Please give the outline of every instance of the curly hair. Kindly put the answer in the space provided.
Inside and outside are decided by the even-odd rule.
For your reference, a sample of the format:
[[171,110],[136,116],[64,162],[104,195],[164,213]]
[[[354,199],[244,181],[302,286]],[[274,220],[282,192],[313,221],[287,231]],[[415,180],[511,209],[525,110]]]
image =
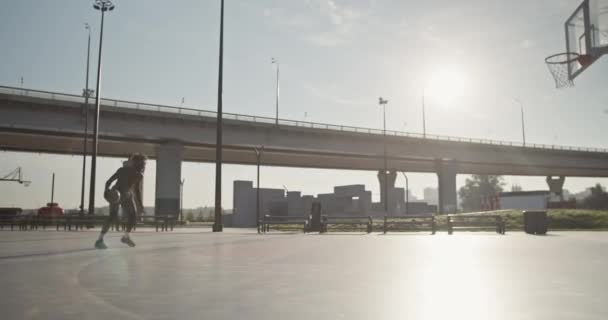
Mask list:
[[129,160],[133,163],[133,165],[136,169],[140,171],[143,170],[143,169],[148,158],[147,157],[145,154],[137,153],[131,155]]

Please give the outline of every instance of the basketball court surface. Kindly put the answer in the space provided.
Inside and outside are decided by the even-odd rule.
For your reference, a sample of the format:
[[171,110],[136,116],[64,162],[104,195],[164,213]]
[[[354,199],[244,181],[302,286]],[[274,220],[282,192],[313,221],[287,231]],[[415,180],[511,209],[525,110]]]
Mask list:
[[457,233],[452,236],[442,233],[432,236],[425,233],[393,234],[279,234],[259,235],[251,231],[229,229],[221,235],[207,230],[180,230],[172,233],[136,232],[133,237],[138,247],[129,248],[120,243],[118,233],[110,233],[107,238],[108,250],[91,249],[98,232],[0,232],[0,278],[2,319],[346,319],[606,319],[608,280],[608,232],[555,232],[545,236],[532,236],[517,232],[509,232],[504,236],[493,233]]

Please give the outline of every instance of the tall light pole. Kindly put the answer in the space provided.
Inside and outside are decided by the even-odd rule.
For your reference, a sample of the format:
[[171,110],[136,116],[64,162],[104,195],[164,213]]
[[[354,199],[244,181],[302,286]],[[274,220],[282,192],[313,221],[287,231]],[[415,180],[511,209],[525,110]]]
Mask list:
[[183,189],[185,181],[185,179],[182,179],[180,182],[180,208],[179,212],[180,218],[179,216],[180,221],[183,221]]
[[89,87],[89,72],[90,52],[91,32],[89,24],[85,22],[85,28],[88,32],[87,50],[86,69],[85,89],[83,91],[83,95],[85,98],[85,110],[84,114],[85,120],[84,132],[83,145],[83,158],[82,173],[81,192],[80,215],[84,215],[84,206],[85,186],[86,166],[87,148],[88,136],[89,104],[88,104],[90,92]]
[[279,112],[279,106],[280,86],[280,65],[278,59],[274,58],[271,58],[271,63],[276,65],[276,98],[275,102],[276,116],[276,124],[278,127],[279,121],[279,116],[278,118]]
[[218,83],[217,114],[216,148],[216,167],[215,194],[214,223],[212,229],[213,232],[223,232],[222,215],[222,210],[221,201],[222,197],[221,193],[222,177],[222,107],[223,99],[222,101],[223,85],[223,42],[224,20],[224,0],[221,0],[220,25],[219,54]]
[[259,148],[254,148],[255,156],[256,154],[257,172],[257,177],[256,182],[257,180],[256,199],[256,225],[259,229],[260,211],[260,173],[261,157],[264,149],[264,145]]
[[52,177],[51,194],[51,202],[50,200],[51,213],[53,210],[54,197],[55,181],[55,174],[53,171]]
[[95,203],[95,193],[96,171],[96,163],[98,151],[98,144],[100,105],[100,93],[101,77],[102,55],[103,32],[104,22],[104,16],[106,11],[112,11],[116,6],[109,0],[95,0],[93,7],[101,12],[101,22],[98,60],[97,77],[96,92],[96,105],[94,117],[93,153],[92,155],[89,200],[89,213],[94,215]]
[[425,94],[423,89],[422,94],[422,113],[423,131],[423,138],[426,138],[426,124],[425,107]]
[[523,104],[521,100],[517,98],[514,98],[514,101],[518,103],[519,103],[520,107],[521,115],[521,119],[522,137],[523,144],[524,148],[526,146],[525,131],[524,115],[524,111]]
[[406,200],[405,215],[409,214],[408,213],[409,199],[409,181],[407,176],[405,172],[402,172],[403,177],[404,176],[406,183],[406,187],[405,194]]
[[388,179],[387,156],[386,133],[386,105],[388,101],[379,96],[379,104],[383,109],[383,145],[384,153],[383,151],[384,165],[383,171],[384,187],[384,198],[385,210],[388,214],[389,209],[388,202]]

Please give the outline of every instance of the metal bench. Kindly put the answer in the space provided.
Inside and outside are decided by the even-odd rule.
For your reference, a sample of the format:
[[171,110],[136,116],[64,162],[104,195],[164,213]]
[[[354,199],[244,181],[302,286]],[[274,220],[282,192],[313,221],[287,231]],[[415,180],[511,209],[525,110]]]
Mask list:
[[11,231],[15,229],[13,228],[18,225],[18,220],[21,216],[22,210],[21,208],[0,208],[0,230],[4,229],[4,226],[10,227]]
[[370,234],[373,230],[373,221],[371,216],[329,216],[325,215],[321,217],[321,226],[320,233],[328,232],[328,226],[333,224],[334,225],[346,225],[358,227],[365,226],[366,232]]
[[416,231],[427,230],[431,231],[431,234],[435,234],[437,229],[436,219],[434,215],[409,215],[405,216],[384,216],[383,233],[386,234],[389,230],[398,231],[404,230],[407,231]]
[[298,216],[279,216],[265,215],[258,221],[258,233],[265,233],[269,232],[271,225],[297,225],[302,224],[303,232],[305,233],[309,231],[309,225],[310,217]]
[[15,226],[19,226],[18,216],[0,216],[0,230],[4,229],[4,226],[10,227],[11,232],[14,228]]
[[83,215],[67,215],[60,217],[53,217],[51,220],[56,226],[57,231],[62,226],[64,231],[81,230],[92,227],[99,226],[103,225],[107,218],[107,216],[101,215],[91,215],[85,214]]
[[468,230],[493,230],[500,234],[505,234],[505,223],[503,219],[500,215],[467,214],[460,214],[456,215],[448,215],[447,222],[448,234],[452,234],[455,229]]
[[166,231],[173,231],[175,225],[177,221],[177,216],[173,215],[155,215],[153,216],[146,216],[142,217],[142,221],[136,224],[133,229],[137,228],[137,226],[154,226],[157,233],[160,229],[161,232]]

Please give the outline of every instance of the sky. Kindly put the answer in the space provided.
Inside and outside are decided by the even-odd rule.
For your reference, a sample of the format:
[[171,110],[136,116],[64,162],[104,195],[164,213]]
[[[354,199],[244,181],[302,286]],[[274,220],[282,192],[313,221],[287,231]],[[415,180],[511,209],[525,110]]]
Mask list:
[[[225,0],[224,112],[274,117],[276,69],[270,57],[279,59],[281,74],[280,118],[376,128],[382,127],[382,113],[377,104],[379,95],[387,99],[387,128],[391,130],[422,132],[421,100],[425,92],[426,133],[521,142],[520,107],[515,98],[524,103],[526,142],[587,147],[608,147],[604,130],[608,115],[607,58],[599,60],[576,80],[576,88],[557,90],[543,60],[548,55],[565,50],[563,23],[579,4],[580,0],[471,0],[467,1],[351,0]],[[214,111],[217,104],[217,63],[220,0],[115,1],[116,7],[105,19],[101,96],[109,98],[172,105],[188,107]],[[79,94],[84,89],[87,33],[83,23],[90,23],[92,31],[91,65],[96,66],[100,16],[88,0],[4,0],[0,16],[0,85],[22,87],[42,90]],[[36,207],[48,202],[52,172],[57,174],[56,200],[66,208],[78,207],[80,199],[81,157],[26,153],[0,152],[0,177],[20,165],[32,183],[27,189],[19,184],[0,183],[0,206]],[[263,168],[262,186],[302,191],[306,194],[329,193],[334,185],[362,183],[379,199],[376,172],[278,168]],[[213,204],[214,168],[211,164],[183,163],[184,207]],[[223,206],[232,208],[232,180],[255,180],[255,166],[225,165]],[[436,187],[436,175],[410,173],[410,189],[420,198],[425,187]],[[547,189],[543,177],[505,177],[508,184],[519,184],[526,190]],[[98,170],[98,190],[120,164],[122,159],[101,159]],[[597,182],[607,184],[606,179],[568,178],[565,187],[577,192]],[[154,164],[152,160],[146,174],[145,205],[154,203]],[[95,68],[91,66],[90,87],[95,85]],[[458,185],[462,185],[467,176],[458,176]]]

